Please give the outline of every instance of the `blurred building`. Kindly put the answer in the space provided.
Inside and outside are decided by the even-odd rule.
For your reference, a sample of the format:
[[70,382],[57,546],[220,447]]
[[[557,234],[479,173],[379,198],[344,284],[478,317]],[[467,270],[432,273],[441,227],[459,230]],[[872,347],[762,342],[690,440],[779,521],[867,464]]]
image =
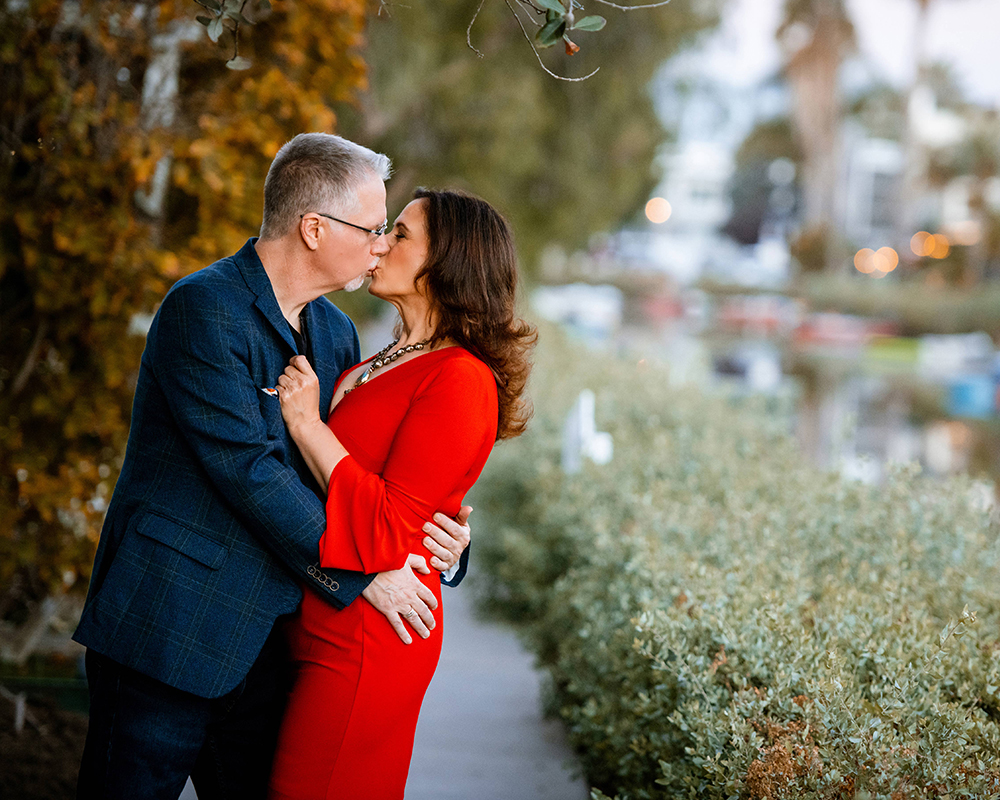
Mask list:
[[[995,343],[987,333],[923,334],[910,320],[905,331],[895,319],[830,305],[810,310],[791,280],[799,269],[790,252],[803,232],[802,168],[791,124],[794,97],[776,68],[748,86],[737,73],[706,69],[705,53],[714,46],[711,39],[699,50],[688,51],[665,64],[653,86],[657,107],[672,137],[656,163],[662,175],[643,214],[614,234],[596,239],[590,253],[552,258],[550,275],[622,287],[620,314],[608,325],[601,287],[548,289],[536,296],[536,308],[547,318],[561,320],[582,337],[602,340],[667,363],[677,381],[698,381],[710,391],[794,398],[796,427],[803,449],[817,462],[858,480],[879,481],[892,461],[916,461],[937,475],[976,467],[1000,475],[1000,360]],[[1000,124],[996,113],[963,102],[947,81],[931,72],[909,94],[891,87],[875,62],[860,51],[844,61],[839,72],[843,114],[839,129],[831,226],[844,263],[835,272],[865,293],[865,281],[883,277],[882,288],[919,277],[908,245],[917,225],[939,234],[968,261],[988,236],[984,220],[1000,214],[1000,177],[984,175],[992,151],[1000,164]],[[850,256],[864,247],[873,252],[893,247],[891,267],[872,276],[855,270]]]

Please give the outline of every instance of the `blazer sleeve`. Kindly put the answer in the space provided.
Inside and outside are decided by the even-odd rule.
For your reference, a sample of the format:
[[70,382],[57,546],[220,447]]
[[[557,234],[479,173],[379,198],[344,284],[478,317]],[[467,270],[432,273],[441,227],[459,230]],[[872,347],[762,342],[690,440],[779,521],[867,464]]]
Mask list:
[[402,568],[412,548],[413,537],[437,510],[454,515],[459,509],[447,507],[446,501],[463,482],[471,485],[481,472],[495,439],[497,420],[497,391],[491,372],[479,361],[449,360],[419,388],[396,434],[381,475],[365,470],[348,454],[332,471],[326,505],[327,527],[320,543],[320,563],[324,566],[375,572]]
[[191,282],[178,286],[164,298],[146,347],[155,349],[148,361],[179,429],[216,489],[237,511],[252,534],[299,577],[315,586],[332,604],[342,607],[355,600],[372,578],[352,572],[331,573],[326,580],[317,569],[319,539],[326,525],[322,501],[304,485],[296,470],[282,463],[278,449],[284,444],[268,438],[257,395],[261,390],[252,379],[247,330],[251,325],[232,298],[218,288]]

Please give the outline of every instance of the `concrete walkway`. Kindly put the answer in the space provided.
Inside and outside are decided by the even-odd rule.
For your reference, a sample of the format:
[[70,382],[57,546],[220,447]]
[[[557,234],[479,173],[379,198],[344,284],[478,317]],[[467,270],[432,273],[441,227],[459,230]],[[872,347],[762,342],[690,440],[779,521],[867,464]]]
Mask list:
[[[445,620],[443,655],[422,708],[405,800],[587,800],[589,792],[577,770],[559,722],[541,718],[540,675],[532,668],[533,660],[510,629],[475,619],[472,609],[474,574],[458,590],[444,588]],[[179,800],[196,800],[193,788],[189,783]]]
[[540,675],[532,668],[533,657],[523,649],[512,630],[477,620],[472,611],[474,574],[458,589],[444,589],[445,625],[442,657],[422,708],[405,800],[586,800],[590,793],[578,773],[559,722],[541,718]]

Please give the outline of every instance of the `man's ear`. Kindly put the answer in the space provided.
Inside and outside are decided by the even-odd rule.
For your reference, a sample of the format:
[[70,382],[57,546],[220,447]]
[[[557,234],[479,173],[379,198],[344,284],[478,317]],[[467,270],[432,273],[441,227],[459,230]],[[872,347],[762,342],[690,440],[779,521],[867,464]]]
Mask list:
[[308,249],[315,251],[318,247],[323,234],[322,226],[320,218],[314,215],[306,215],[301,218],[298,230],[303,242]]

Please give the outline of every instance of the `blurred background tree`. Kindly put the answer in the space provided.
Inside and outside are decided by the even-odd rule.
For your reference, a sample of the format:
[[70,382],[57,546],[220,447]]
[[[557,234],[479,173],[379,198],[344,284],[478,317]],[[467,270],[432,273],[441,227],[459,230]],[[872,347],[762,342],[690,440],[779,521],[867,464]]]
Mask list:
[[146,319],[175,279],[237,249],[259,226],[262,186],[269,162],[281,144],[302,130],[331,130],[335,124],[334,104],[348,99],[364,85],[364,64],[359,54],[366,10],[362,1],[287,3],[241,39],[241,47],[254,56],[251,69],[233,72],[213,51],[195,43],[205,35],[185,2],[67,2],[38,0],[0,5],[0,194],[0,328],[4,343],[0,363],[0,619],[27,625],[27,631],[4,643],[7,656],[26,656],[26,643],[55,608],[38,600],[73,586],[85,588],[105,506],[116,479],[128,432],[129,412]]
[[[801,253],[817,247],[823,256],[818,263],[828,268],[839,263],[837,256],[837,237],[828,222],[835,217],[835,210],[839,157],[839,124],[841,113],[838,77],[842,61],[856,46],[854,28],[842,0],[786,0],[783,21],[777,32],[785,57],[784,71],[793,99],[791,111],[793,127],[802,156],[802,231],[799,244]],[[800,260],[806,268],[813,260],[806,258]]]
[[729,189],[732,205],[731,214],[723,229],[724,233],[742,244],[755,244],[759,241],[762,229],[770,210],[770,194],[773,188],[773,182],[769,175],[770,166],[778,159],[784,159],[794,165],[801,165],[801,152],[795,141],[790,121],[784,117],[762,121],[756,124],[741,144],[735,155],[735,166]]
[[694,0],[674,0],[665,8],[643,10],[633,14],[609,14],[607,26],[599,33],[577,36],[583,47],[577,56],[567,57],[559,46],[543,52],[547,66],[560,75],[585,75],[599,67],[599,73],[580,83],[557,82],[539,68],[510,12],[502,3],[485,3],[471,30],[471,44],[484,55],[478,59],[467,44],[467,29],[479,4],[474,0],[445,0],[441,2],[389,7],[391,15],[372,20],[367,51],[371,89],[362,95],[359,105],[341,113],[342,131],[394,156],[398,171],[389,186],[390,213],[398,212],[416,184],[463,187],[488,198],[509,216],[517,236],[523,267],[531,273],[540,250],[553,241],[571,249],[584,245],[594,232],[613,230],[644,204],[658,176],[652,168],[656,151],[668,135],[654,113],[648,82],[662,62],[718,21],[719,3]]

